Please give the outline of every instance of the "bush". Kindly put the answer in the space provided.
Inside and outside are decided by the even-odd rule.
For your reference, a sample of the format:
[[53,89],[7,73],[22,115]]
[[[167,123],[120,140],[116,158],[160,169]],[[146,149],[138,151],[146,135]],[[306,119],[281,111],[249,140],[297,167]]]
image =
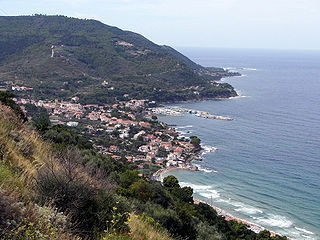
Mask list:
[[51,207],[42,207],[32,204],[27,205],[22,202],[19,202],[15,194],[0,189],[0,239],[15,239],[19,240],[30,239],[69,239],[73,236],[70,233],[70,225],[68,224],[68,220],[66,216],[55,209]]
[[[69,213],[73,224],[79,234],[84,237],[92,237],[96,236],[105,229],[106,220],[110,220],[115,202],[120,201],[118,208],[121,213],[127,212],[128,208],[125,202],[117,200],[118,198],[113,191],[113,183],[108,182],[108,177],[104,175],[99,175],[99,170],[95,171],[95,175],[91,175],[92,170],[82,166],[83,160],[79,151],[74,148],[69,148],[66,153],[60,156],[59,161],[59,168],[53,164],[48,164],[39,172],[37,180],[37,188],[40,201],[42,203],[50,201],[61,211]],[[126,230],[123,219],[116,227],[117,229]]]
[[226,238],[222,235],[224,234],[219,233],[215,228],[208,225],[202,222],[198,222],[200,223],[196,226],[197,232],[197,236],[196,240],[204,240],[202,239],[209,240],[222,240]]
[[155,219],[155,221],[159,222],[159,224],[166,229],[167,229],[170,234],[175,237],[183,236],[182,232],[183,224],[174,210],[170,209],[165,210],[159,207],[155,207],[153,208],[151,204],[150,206],[146,211],[148,215]]
[[15,97],[15,96],[12,92],[6,91],[0,91],[0,103],[1,103],[9,107],[15,112],[17,116],[23,120],[24,122],[28,120],[27,119],[24,113],[18,105],[11,99]]

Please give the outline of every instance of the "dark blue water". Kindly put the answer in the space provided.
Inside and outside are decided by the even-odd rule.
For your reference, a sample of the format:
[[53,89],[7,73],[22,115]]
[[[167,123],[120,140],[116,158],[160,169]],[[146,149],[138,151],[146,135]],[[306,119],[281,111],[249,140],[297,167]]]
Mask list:
[[200,118],[190,115],[183,117],[170,117],[160,118],[165,122],[178,125],[178,130],[187,136],[191,134],[199,136],[204,146],[217,148],[215,151],[205,154],[203,162],[199,164],[203,171],[196,172],[178,171],[169,172],[178,177],[182,185],[189,185],[194,188],[195,196],[205,201],[210,202],[236,216],[258,224],[276,232],[284,234],[294,239],[320,239],[320,52],[295,51],[247,50],[209,49],[178,49],[194,61],[205,66],[218,66],[232,68],[241,72],[245,76],[231,78],[223,80],[233,85],[241,96],[233,99],[187,103],[177,104],[184,107],[206,111],[214,114],[233,117],[234,121],[226,121]]

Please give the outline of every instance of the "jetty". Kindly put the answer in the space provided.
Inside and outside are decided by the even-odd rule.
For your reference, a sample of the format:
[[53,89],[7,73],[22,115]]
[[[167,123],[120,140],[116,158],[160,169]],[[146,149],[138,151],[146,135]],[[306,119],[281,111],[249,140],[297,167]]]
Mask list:
[[156,114],[176,116],[180,116],[185,113],[191,114],[195,116],[203,118],[216,119],[230,121],[234,120],[233,118],[222,116],[217,115],[213,115],[207,112],[199,110],[195,110],[181,107],[175,106],[169,106],[167,107],[154,108],[153,107],[152,112]]

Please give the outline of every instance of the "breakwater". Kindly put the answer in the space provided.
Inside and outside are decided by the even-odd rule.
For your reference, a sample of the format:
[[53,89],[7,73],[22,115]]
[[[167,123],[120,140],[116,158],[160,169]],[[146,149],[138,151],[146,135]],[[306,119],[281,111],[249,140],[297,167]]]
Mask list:
[[190,109],[182,107],[176,106],[169,106],[165,107],[153,108],[151,111],[156,114],[168,116],[181,116],[186,113],[189,114],[199,117],[211,119],[216,119],[230,121],[234,120],[234,119],[229,117],[216,115],[213,115],[207,112],[199,110]]

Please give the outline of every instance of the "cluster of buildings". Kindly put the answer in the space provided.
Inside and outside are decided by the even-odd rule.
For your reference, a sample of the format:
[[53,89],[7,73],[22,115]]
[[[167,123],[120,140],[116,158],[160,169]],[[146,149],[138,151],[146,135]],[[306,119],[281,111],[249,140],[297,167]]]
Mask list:
[[[25,104],[29,103],[39,107],[46,108],[51,118],[52,122],[59,124],[65,124],[71,127],[77,127],[80,121],[85,127],[85,132],[94,136],[98,132],[104,132],[108,135],[121,140],[122,144],[118,146],[114,145],[109,146],[108,144],[104,146],[95,143],[92,145],[102,153],[110,156],[116,160],[124,159],[129,162],[138,162],[138,167],[142,168],[145,163],[152,162],[162,166],[165,165],[169,167],[183,167],[185,164],[185,157],[191,154],[194,148],[191,143],[176,139],[167,129],[157,130],[153,129],[152,125],[152,121],[140,118],[137,121],[134,109],[144,107],[148,100],[137,100],[133,99],[123,103],[118,104],[101,106],[93,104],[89,105],[82,105],[78,102],[79,98],[73,98],[71,102],[60,101],[56,100],[52,101],[44,101],[42,100],[36,101],[28,99],[13,99],[19,104]],[[138,140],[144,144],[140,145],[135,152],[127,151],[123,145],[129,145]],[[138,132],[134,134],[129,134],[132,127],[138,129]]]
[[[31,99],[23,99],[25,98],[18,99],[14,98],[13,100],[20,105],[28,104],[32,104],[38,107],[43,107],[47,109],[49,115],[54,116],[58,116],[64,119],[81,119],[86,118],[93,121],[101,120],[103,122],[107,122],[112,121],[111,116],[111,110],[118,107],[120,105],[116,104],[111,106],[109,105],[100,106],[96,104],[81,105],[81,104],[76,102],[80,99],[77,97],[72,98],[72,102],[60,101],[59,100],[49,101],[40,100],[36,101]],[[130,108],[135,109],[139,107],[143,107],[147,100],[137,100],[133,99],[125,103],[124,102],[125,106]],[[136,117],[132,114],[128,113],[128,117],[133,119]],[[126,125],[131,124],[128,122],[122,122]],[[63,123],[62,121],[58,123]]]
[[[155,163],[161,165],[165,163],[169,166],[177,167],[185,163],[185,155],[191,153],[193,149],[193,145],[191,143],[179,140],[175,140],[172,136],[169,140],[165,141],[158,137],[164,133],[160,132],[156,132],[155,135],[151,134],[143,135],[142,138],[146,144],[139,147],[138,151],[146,154],[145,160],[150,161],[155,160]],[[163,154],[159,154],[160,151]]]

